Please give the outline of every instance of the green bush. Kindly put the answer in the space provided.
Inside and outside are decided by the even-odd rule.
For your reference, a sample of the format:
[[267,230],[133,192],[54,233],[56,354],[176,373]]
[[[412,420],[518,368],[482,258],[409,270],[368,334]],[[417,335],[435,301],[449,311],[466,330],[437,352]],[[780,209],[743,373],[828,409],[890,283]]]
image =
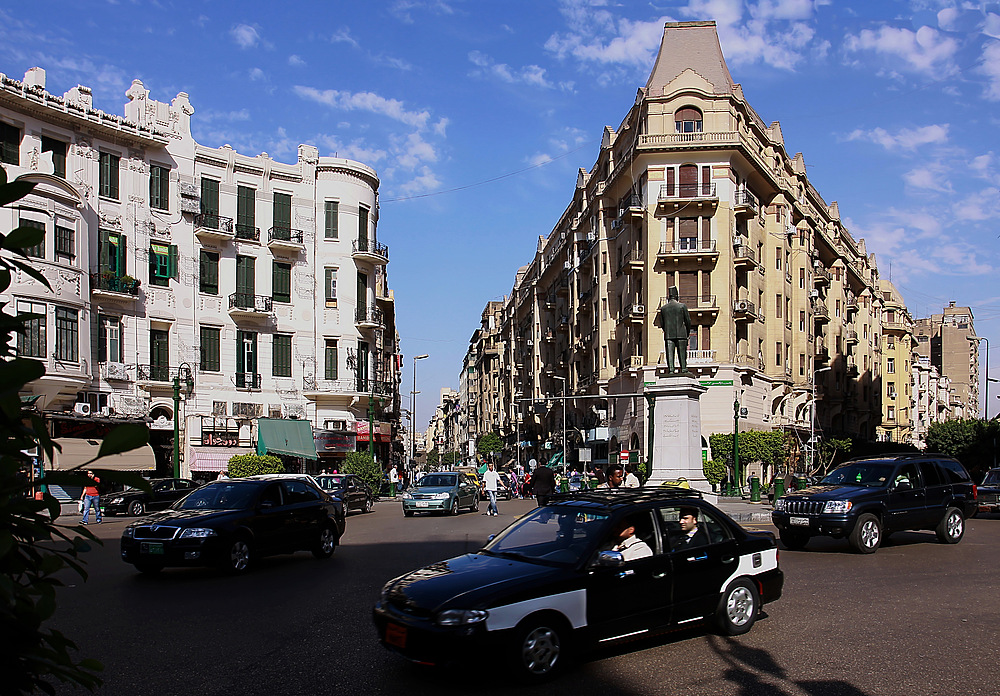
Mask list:
[[717,460],[707,460],[703,466],[703,471],[707,481],[714,486],[720,484],[726,476],[727,471],[725,462]]
[[373,495],[377,496],[380,490],[382,478],[382,472],[381,468],[367,452],[351,452],[348,453],[343,466],[340,470],[342,473],[353,474],[366,483],[369,487]]
[[229,461],[227,471],[229,476],[236,478],[264,474],[284,473],[284,467],[279,457],[271,455],[244,454],[233,456]]

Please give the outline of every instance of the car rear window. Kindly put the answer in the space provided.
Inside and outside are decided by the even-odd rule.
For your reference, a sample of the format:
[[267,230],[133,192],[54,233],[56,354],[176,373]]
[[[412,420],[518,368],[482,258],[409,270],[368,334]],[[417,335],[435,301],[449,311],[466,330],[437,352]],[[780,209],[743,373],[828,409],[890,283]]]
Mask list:
[[442,475],[428,474],[421,479],[418,483],[418,486],[422,487],[453,486],[456,484],[456,475]]
[[982,486],[1000,486],[1000,469],[993,469],[988,472],[983,482]]
[[246,482],[218,482],[200,488],[184,498],[176,505],[177,509],[247,509],[260,489],[257,484]]
[[970,481],[970,477],[962,465],[957,460],[938,460],[938,463],[942,470],[946,481],[950,483],[966,483]]

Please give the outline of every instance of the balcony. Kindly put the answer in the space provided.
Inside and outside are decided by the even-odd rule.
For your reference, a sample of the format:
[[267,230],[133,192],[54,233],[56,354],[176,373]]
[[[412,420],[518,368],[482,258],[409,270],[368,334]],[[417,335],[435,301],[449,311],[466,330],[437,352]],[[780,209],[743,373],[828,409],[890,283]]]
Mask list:
[[282,252],[292,254],[297,254],[305,249],[303,231],[286,227],[275,226],[269,229],[268,234],[268,248],[275,252]]
[[637,194],[630,194],[623,197],[619,203],[619,217],[629,216],[641,218],[645,212],[645,208],[641,196]]
[[847,345],[853,344],[857,344],[859,340],[857,331],[852,330],[847,330],[845,338]]
[[825,362],[829,360],[830,356],[828,348],[824,344],[820,343],[815,348],[814,357],[817,362]]
[[227,241],[234,239],[234,233],[233,218],[222,217],[217,214],[201,213],[194,217],[194,233],[203,241]]
[[106,302],[112,302],[120,304],[133,304],[138,298],[138,292],[140,281],[129,276],[119,276],[106,272],[90,273],[91,293],[95,300]]
[[388,247],[373,240],[363,239],[357,239],[352,244],[352,256],[357,260],[361,260],[376,264],[384,265],[388,263],[389,257]]
[[848,364],[846,368],[846,375],[849,377],[857,377],[859,374],[859,370],[857,364]]
[[185,367],[182,372],[181,368],[158,365],[136,365],[136,382],[139,387],[147,391],[166,390],[171,390],[175,376],[179,378],[183,390],[188,383],[194,386],[190,370]]
[[242,241],[260,242],[260,229],[252,225],[243,224],[237,223],[235,226],[235,238]]
[[[719,310],[716,295],[682,295],[677,299],[686,306],[690,314],[694,317],[699,317],[709,315],[717,315]],[[664,297],[660,297],[660,308],[667,304],[668,298]]]
[[643,249],[639,248],[631,248],[625,254],[623,260],[624,269],[628,272],[633,273],[642,273],[644,266],[644,256]]
[[813,272],[813,282],[816,287],[825,286],[829,286],[832,281],[832,273],[824,267],[820,266],[818,267],[814,267]]
[[100,378],[107,380],[126,381],[132,380],[129,374],[131,367],[122,362],[98,362]]
[[253,372],[237,372],[235,375],[235,384],[237,389],[250,390],[258,390],[261,388],[262,374]]
[[246,293],[234,293],[229,296],[229,315],[233,318],[260,318],[271,315],[272,307],[272,298],[268,296],[255,295]]
[[641,369],[645,365],[644,356],[640,355],[634,355],[629,358],[628,369],[633,370]]
[[734,246],[734,267],[741,268],[751,269],[757,266],[757,263],[755,251],[748,246],[743,244]]
[[686,259],[694,260],[699,264],[704,260],[712,262],[718,259],[719,253],[714,240],[700,240],[692,236],[691,238],[683,238],[678,241],[671,241],[661,242],[657,257],[659,261],[667,262],[672,260],[676,263]]
[[738,322],[741,321],[756,321],[757,317],[755,304],[748,300],[735,300],[733,306],[734,320]]
[[355,323],[358,328],[367,329],[379,328],[384,327],[384,320],[382,310],[376,305],[367,306],[361,305],[356,308],[355,317]]
[[687,350],[687,364],[710,364],[716,362],[716,350],[712,349],[706,350]]
[[658,212],[665,213],[685,207],[688,211],[692,208],[713,207],[718,204],[717,188],[715,183],[672,183],[674,184],[661,184],[657,201]]
[[756,216],[760,208],[759,200],[751,193],[745,189],[737,189],[733,203],[733,211],[737,216],[752,217]]
[[814,301],[812,305],[814,317],[814,321],[818,323],[826,323],[830,321],[829,310],[826,305],[818,301]]
[[847,297],[845,304],[846,310],[850,312],[858,310],[858,301],[856,296],[850,293]]
[[753,356],[741,353],[736,355],[735,364],[747,366],[760,370],[764,370],[763,358]]

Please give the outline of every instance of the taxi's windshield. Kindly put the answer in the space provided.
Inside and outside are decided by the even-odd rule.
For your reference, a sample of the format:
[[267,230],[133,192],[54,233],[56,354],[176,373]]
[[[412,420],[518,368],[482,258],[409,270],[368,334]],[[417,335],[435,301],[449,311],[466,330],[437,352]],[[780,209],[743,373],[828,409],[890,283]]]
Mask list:
[[609,515],[565,507],[541,507],[529,513],[513,524],[488,543],[482,550],[486,554],[527,561],[564,566],[571,566],[590,556],[597,541],[605,532]]
[[838,468],[822,479],[821,484],[840,485],[851,485],[867,487],[883,487],[887,485],[895,468],[894,464],[865,462],[857,462]]
[[427,474],[417,484],[418,487],[448,487],[456,485],[456,475],[436,474]]
[[320,475],[315,477],[321,488],[326,489],[334,489],[342,487],[343,483],[343,477],[338,475]]

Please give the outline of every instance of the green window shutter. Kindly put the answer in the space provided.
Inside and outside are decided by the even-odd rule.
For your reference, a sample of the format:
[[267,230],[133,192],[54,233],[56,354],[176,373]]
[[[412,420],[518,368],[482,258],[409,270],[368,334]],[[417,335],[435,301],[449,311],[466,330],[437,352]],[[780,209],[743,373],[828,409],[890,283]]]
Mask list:
[[236,292],[239,297],[252,303],[255,294],[254,263],[254,258],[246,256],[237,256]]
[[21,136],[20,129],[5,123],[0,123],[0,161],[7,164],[19,165],[19,149]]
[[338,379],[338,344],[336,340],[326,340],[324,356],[324,378],[328,380],[334,380]]
[[273,193],[273,226],[276,228],[281,228],[286,230],[291,228],[291,195],[282,193]]
[[201,327],[200,334],[200,359],[201,357],[200,369],[205,371],[218,372],[220,369],[220,358],[221,348],[220,341],[221,329],[212,327]]
[[249,230],[256,227],[255,212],[255,200],[256,192],[254,188],[243,186],[239,186],[237,192],[237,218],[236,222],[240,229]]
[[325,238],[330,239],[337,239],[339,236],[339,201],[325,201]]
[[150,169],[149,192],[149,204],[151,208],[162,210],[168,210],[169,178],[169,169],[159,166],[153,165]]
[[369,221],[369,210],[364,207],[359,207],[359,228],[358,232],[359,248],[367,249]]
[[219,256],[217,253],[201,250],[199,264],[199,288],[201,292],[214,295],[218,295],[218,272]]
[[215,216],[219,216],[219,181],[202,177],[201,182],[201,200],[200,198],[201,211],[203,214]]
[[291,301],[290,295],[291,285],[291,264],[279,262],[273,262],[272,273],[272,295],[273,301],[287,303]]
[[115,248],[116,254],[114,269],[116,274],[120,277],[126,275],[126,244],[127,242],[126,235],[118,235],[118,243]]
[[337,274],[337,269],[327,268],[325,271],[325,298],[328,302],[337,300],[336,290]]
[[119,198],[119,173],[120,157],[107,153],[101,152],[99,156],[99,195],[116,200]]
[[108,362],[108,354],[107,337],[106,333],[107,329],[107,324],[111,321],[109,317],[99,315],[98,320],[98,362]]
[[178,249],[177,245],[169,245],[168,262],[168,274],[170,278],[179,279],[179,262]]
[[289,335],[275,335],[273,340],[272,361],[272,372],[273,376],[284,377],[291,377],[291,341],[292,337]]

